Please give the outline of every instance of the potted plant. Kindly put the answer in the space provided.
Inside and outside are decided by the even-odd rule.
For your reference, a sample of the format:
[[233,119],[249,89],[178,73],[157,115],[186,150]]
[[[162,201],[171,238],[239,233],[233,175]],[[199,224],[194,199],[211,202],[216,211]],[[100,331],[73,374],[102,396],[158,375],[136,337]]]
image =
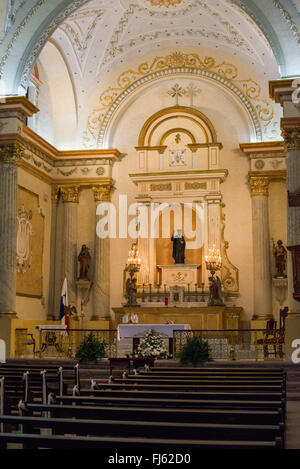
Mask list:
[[209,345],[206,341],[198,337],[194,337],[188,339],[186,343],[182,348],[180,352],[180,360],[181,364],[187,365],[188,364],[192,364],[193,366],[202,365],[208,362],[212,361],[211,352]]
[[100,341],[91,333],[86,336],[77,349],[75,357],[81,362],[90,362],[98,363],[102,358],[106,357],[106,343]]

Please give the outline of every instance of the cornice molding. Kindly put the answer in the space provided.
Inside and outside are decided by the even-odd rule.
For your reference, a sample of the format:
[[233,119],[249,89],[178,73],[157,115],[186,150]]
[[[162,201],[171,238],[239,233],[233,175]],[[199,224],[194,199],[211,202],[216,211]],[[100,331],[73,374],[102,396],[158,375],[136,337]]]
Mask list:
[[295,88],[292,87],[294,80],[298,77],[296,77],[292,79],[287,79],[273,80],[269,82],[269,94],[270,98],[274,100],[276,103],[280,103],[280,97],[284,95],[291,95],[295,89]]
[[20,112],[26,117],[30,117],[40,111],[39,110],[34,104],[32,104],[27,98],[23,96],[16,96],[12,97],[7,97],[2,101],[4,102],[0,102],[0,117],[2,112],[11,111],[16,111]]
[[255,178],[267,178],[270,180],[268,181],[277,180],[286,180],[287,178],[287,171],[285,170],[273,170],[275,171],[269,170],[271,171],[251,171],[248,173],[250,178],[254,177]]
[[283,157],[286,153],[286,148],[284,142],[285,141],[278,141],[274,142],[270,142],[248,143],[242,143],[240,144],[240,148],[244,153],[248,155],[255,154],[265,154],[272,153],[272,154],[276,153],[280,153],[284,154],[282,155]]

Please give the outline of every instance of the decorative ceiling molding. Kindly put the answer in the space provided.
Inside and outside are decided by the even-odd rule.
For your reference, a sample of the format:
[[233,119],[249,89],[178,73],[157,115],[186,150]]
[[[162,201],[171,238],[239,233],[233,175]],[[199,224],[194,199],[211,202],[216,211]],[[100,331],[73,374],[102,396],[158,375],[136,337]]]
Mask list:
[[280,2],[279,0],[273,0],[274,5],[279,9],[281,15],[288,25],[290,29],[295,37],[297,41],[298,47],[300,47],[300,33],[296,24],[296,23],[293,18]]
[[[97,72],[106,64],[115,60],[121,55],[132,47],[139,46],[149,41],[170,39],[174,38],[191,37],[194,42],[196,37],[203,38],[222,43],[238,49],[250,56],[261,63],[261,59],[242,34],[237,30],[233,24],[226,19],[224,13],[220,13],[209,5],[206,0],[196,0],[184,10],[184,15],[190,14],[194,8],[198,8],[219,24],[215,28],[203,26],[200,28],[186,27],[182,26],[170,27],[167,30],[163,29],[160,30],[156,28],[153,32],[143,33],[131,38],[126,41],[122,40],[124,31],[133,15],[137,13],[141,13],[144,9],[140,7],[137,0],[132,0],[128,8],[124,13],[117,26],[108,45],[102,61],[99,64]],[[171,13],[165,12],[165,16]]]
[[250,78],[246,80],[239,78],[239,73],[236,66],[225,62],[219,63],[212,57],[206,57],[202,60],[197,54],[183,54],[179,52],[163,57],[157,57],[150,63],[144,62],[135,70],[129,70],[124,72],[118,77],[116,85],[110,87],[99,96],[100,107],[93,111],[88,118],[87,128],[83,137],[84,147],[102,148],[104,141],[105,133],[114,114],[120,105],[128,96],[146,83],[169,76],[173,76],[185,74],[206,78],[216,81],[235,95],[247,110],[252,120],[256,133],[257,141],[268,140],[275,140],[279,138],[278,132],[279,128],[278,122],[274,122],[274,108],[271,100],[262,97],[262,91],[260,85]]
[[[79,10],[71,15],[68,19],[59,26],[58,30],[63,31],[69,40],[72,48],[77,59],[79,67],[82,72],[91,44],[94,38],[94,33],[97,26],[104,13],[104,9],[84,8]],[[80,23],[81,20],[90,22],[89,23],[85,31]]]
[[145,1],[150,3],[152,7],[163,7],[168,8],[171,6],[175,7],[180,4],[181,4],[183,0],[145,0]]
[[[24,89],[27,89],[28,82],[35,62],[44,45],[59,25],[75,11],[80,8],[82,4],[87,2],[87,0],[78,0],[74,1],[58,15],[52,20],[47,28],[43,30],[43,32],[40,36],[38,41],[35,45],[30,54],[28,58],[25,66],[22,71],[22,75],[21,79],[20,84]],[[45,2],[47,0],[38,0],[41,2]],[[1,72],[1,65],[0,70]]]

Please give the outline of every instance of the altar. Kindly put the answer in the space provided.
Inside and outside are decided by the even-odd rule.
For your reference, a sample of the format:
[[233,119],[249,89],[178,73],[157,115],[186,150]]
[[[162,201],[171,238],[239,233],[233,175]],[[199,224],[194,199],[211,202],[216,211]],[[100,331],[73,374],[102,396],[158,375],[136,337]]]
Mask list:
[[133,338],[138,337],[138,338],[142,337],[148,330],[152,329],[163,337],[172,338],[174,330],[187,330],[191,329],[190,324],[130,324],[122,324],[118,326],[118,340],[125,338]]
[[[137,322],[134,326],[143,326],[147,324],[170,326],[175,326],[175,328],[181,325],[189,324],[192,330],[217,330],[240,329],[240,320],[243,309],[242,307],[228,306],[190,306],[187,302],[185,306],[156,306],[152,305],[136,307],[121,307],[113,308],[114,318],[111,325],[113,329],[117,329],[119,325],[122,325],[122,319],[126,314],[130,317],[132,313],[136,316]],[[125,327],[130,327],[131,325],[124,324]]]
[[118,331],[118,338],[119,344],[122,339],[132,339],[132,352],[134,352],[140,341],[147,331],[153,330],[163,338],[168,340],[168,344],[169,354],[173,356],[173,332],[176,330],[190,330],[191,328],[189,324],[120,324],[117,329]]

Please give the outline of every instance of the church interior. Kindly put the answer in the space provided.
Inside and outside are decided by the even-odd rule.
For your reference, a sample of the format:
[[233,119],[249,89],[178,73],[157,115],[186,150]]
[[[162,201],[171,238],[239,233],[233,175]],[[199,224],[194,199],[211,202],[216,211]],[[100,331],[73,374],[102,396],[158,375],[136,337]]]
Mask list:
[[300,62],[300,0],[56,0],[6,0],[0,6],[0,353],[9,360],[73,360],[84,331],[91,331],[108,341],[109,357],[128,358],[140,342],[139,330],[163,330],[170,363],[180,355],[180,348],[190,333],[208,339],[216,357],[225,365],[247,360],[254,366],[292,366],[300,361],[296,352],[300,342]]

